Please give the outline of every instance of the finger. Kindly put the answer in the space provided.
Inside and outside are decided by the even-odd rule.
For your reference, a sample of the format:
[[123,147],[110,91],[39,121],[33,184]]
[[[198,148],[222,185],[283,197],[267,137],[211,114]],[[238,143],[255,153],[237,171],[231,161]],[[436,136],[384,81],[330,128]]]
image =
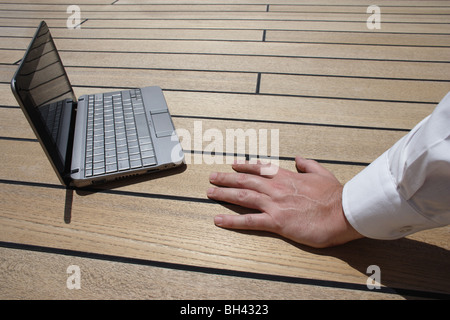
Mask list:
[[277,174],[278,172],[279,167],[271,163],[262,163],[258,160],[256,163],[246,162],[245,163],[235,162],[232,166],[233,169],[238,172],[252,174],[262,176],[269,178],[271,178]]
[[228,188],[218,188],[212,187],[207,190],[207,194],[208,198],[220,201],[222,201],[242,206],[247,208],[259,210],[263,212],[269,202],[269,197],[261,193],[251,190],[246,189]]
[[296,166],[299,171],[303,173],[314,173],[326,176],[333,177],[334,179],[334,175],[328,170],[316,161],[314,160],[305,159],[299,156],[298,155],[295,159],[296,163]]
[[270,192],[271,187],[267,185],[269,181],[265,178],[256,175],[244,173],[232,173],[214,172],[210,174],[210,182],[216,185],[221,186],[232,188],[248,189],[253,190],[267,194],[267,192]]
[[248,230],[273,231],[273,224],[271,218],[267,214],[261,213],[257,214],[231,215],[219,215],[214,218],[214,223],[218,226],[224,228],[235,229]]

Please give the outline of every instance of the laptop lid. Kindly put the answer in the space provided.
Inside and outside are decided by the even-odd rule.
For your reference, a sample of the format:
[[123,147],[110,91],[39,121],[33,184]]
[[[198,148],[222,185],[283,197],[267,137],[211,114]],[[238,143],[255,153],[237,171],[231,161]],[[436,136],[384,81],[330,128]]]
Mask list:
[[[11,82],[11,88],[19,104],[54,168],[62,184],[68,185],[70,179],[68,174],[70,170],[71,141],[66,141],[72,138],[72,130],[71,126],[76,99],[72,88],[47,25],[43,20],[39,26]],[[59,134],[66,139],[65,143],[58,143],[50,131],[49,124],[45,119],[50,105],[54,112],[56,108],[69,108],[68,112],[64,112],[66,119],[58,130]],[[57,113],[65,110],[56,110]],[[57,106],[58,101],[62,102]]]

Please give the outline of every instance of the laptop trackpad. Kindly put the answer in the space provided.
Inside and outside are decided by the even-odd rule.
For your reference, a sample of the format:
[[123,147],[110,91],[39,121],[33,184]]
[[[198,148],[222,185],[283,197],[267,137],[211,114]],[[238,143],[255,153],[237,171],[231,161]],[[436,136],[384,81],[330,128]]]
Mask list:
[[153,114],[151,115],[154,125],[157,137],[161,137],[170,136],[174,130],[173,124],[172,124],[169,113],[167,112],[162,112],[164,113],[159,113]]

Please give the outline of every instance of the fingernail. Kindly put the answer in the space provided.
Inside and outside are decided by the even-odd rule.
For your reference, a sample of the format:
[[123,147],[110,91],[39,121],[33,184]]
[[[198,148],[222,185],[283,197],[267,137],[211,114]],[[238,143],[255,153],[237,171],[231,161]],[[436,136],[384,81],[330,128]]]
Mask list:
[[208,197],[209,196],[213,195],[214,191],[215,188],[211,187],[212,188],[208,188],[207,193]]
[[220,226],[222,225],[223,219],[222,217],[218,216],[214,218],[214,221],[215,225]]
[[210,175],[209,179],[211,180],[209,181],[212,181],[216,179],[217,177],[217,172],[212,172]]

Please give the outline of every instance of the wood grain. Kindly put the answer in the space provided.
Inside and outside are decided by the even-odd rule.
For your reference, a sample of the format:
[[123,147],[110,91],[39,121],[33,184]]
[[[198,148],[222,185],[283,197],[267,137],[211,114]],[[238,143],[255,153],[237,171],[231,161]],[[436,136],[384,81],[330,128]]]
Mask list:
[[[202,134],[212,132],[225,140],[227,131],[261,132],[279,131],[279,166],[295,171],[294,156],[298,154],[318,160],[344,184],[426,117],[450,89],[449,8],[443,1],[415,1],[414,7],[403,1],[378,1],[382,11],[382,29],[367,30],[367,7],[373,2],[350,0],[338,1],[274,0],[269,2],[226,0],[219,3],[190,0],[157,1],[103,0],[77,2],[81,9],[81,29],[69,30],[66,26],[68,0],[38,0],[31,3],[0,2],[0,210],[0,298],[9,299],[374,299],[447,298],[450,293],[449,227],[424,231],[396,241],[359,240],[340,247],[318,250],[299,245],[267,233],[224,230],[214,225],[213,218],[217,213],[242,214],[249,210],[212,201],[206,197],[210,171],[231,171],[229,163],[237,149],[227,150],[225,143],[213,145],[218,154],[213,163],[207,164],[202,151],[213,146]],[[10,90],[10,81],[40,20],[47,20],[77,96],[151,84],[162,87],[176,126],[192,137],[201,125],[200,144],[185,144],[185,153],[192,162],[179,169],[113,183],[93,189],[76,190],[62,187]],[[367,269],[371,264],[380,266],[382,290],[372,291],[366,287]],[[68,265],[80,265],[82,284],[81,290],[67,290]],[[255,155],[247,148],[248,157]]]

